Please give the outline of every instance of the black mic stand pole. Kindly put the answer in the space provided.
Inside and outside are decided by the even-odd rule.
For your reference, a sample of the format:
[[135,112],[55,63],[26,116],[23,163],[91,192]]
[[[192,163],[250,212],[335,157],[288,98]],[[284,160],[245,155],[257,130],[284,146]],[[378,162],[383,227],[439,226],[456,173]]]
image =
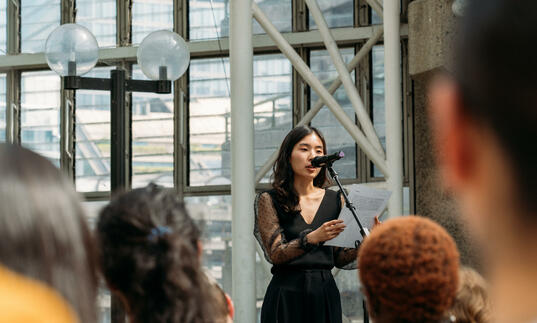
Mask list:
[[[360,230],[360,232],[363,238],[367,237],[369,234],[369,230],[362,225],[357,216],[355,207],[349,199],[339,180],[339,178],[337,172],[333,169],[332,164],[333,163],[328,163],[327,162],[326,167],[330,175],[336,182],[338,186],[344,197],[346,206],[350,211],[358,225]],[[356,240],[356,247],[358,246],[359,242],[360,241]]]

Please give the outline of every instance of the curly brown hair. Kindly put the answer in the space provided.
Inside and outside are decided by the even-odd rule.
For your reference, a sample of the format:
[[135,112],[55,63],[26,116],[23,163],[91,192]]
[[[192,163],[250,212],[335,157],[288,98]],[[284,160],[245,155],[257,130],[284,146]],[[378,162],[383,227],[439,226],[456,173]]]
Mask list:
[[417,322],[439,322],[454,302],[458,284],[459,255],[454,240],[442,227],[431,220],[416,216],[406,216],[389,220],[373,230],[371,234],[364,241],[359,252],[359,276],[367,299],[370,312],[375,321],[404,323]]

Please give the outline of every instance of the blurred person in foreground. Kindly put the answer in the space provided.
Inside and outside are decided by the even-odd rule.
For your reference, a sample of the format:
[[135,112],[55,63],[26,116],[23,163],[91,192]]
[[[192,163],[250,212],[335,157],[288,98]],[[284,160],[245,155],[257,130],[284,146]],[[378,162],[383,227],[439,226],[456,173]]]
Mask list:
[[537,144],[537,62],[535,51],[537,40],[537,0],[471,0],[466,10],[456,42],[452,76],[439,78],[431,86],[429,95],[430,115],[440,171],[445,185],[454,195],[471,230],[483,248],[486,273],[491,285],[491,300],[494,305],[495,319],[499,322],[537,322]]
[[454,241],[442,227],[431,220],[422,217],[412,216],[406,216],[388,220],[374,229],[364,241],[359,251],[359,277],[370,315],[374,323],[435,323],[446,322],[446,314],[454,302],[458,281],[459,255]]
[[199,323],[226,322],[229,314],[224,293],[213,285],[203,271],[201,265],[201,254],[200,231],[188,213],[174,190],[166,189],[151,184],[146,187],[133,190],[117,196],[101,211],[97,226],[97,238],[100,249],[100,263],[103,274],[111,290],[122,299],[132,323],[176,323]]
[[39,282],[20,275],[0,266],[0,322],[49,323],[71,323],[78,322],[75,312],[56,291]]
[[454,305],[449,313],[450,320],[459,323],[486,323],[491,322],[491,307],[488,294],[488,285],[484,278],[476,271],[469,267],[462,266],[459,271],[459,285]]
[[93,240],[88,228],[80,200],[72,185],[53,164],[43,157],[20,146],[0,144],[0,238],[0,264],[14,272],[41,282],[53,288],[71,305],[81,322],[93,323],[97,321],[96,304],[97,286],[96,265]]

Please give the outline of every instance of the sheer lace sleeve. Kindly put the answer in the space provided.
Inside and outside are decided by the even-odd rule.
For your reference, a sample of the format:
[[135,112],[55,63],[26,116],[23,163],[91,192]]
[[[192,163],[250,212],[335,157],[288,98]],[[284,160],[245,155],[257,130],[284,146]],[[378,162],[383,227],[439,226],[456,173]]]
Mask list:
[[[334,255],[335,267],[348,270],[357,269],[357,260],[358,248],[352,248],[334,247]],[[344,196],[339,191],[338,195],[340,198],[340,211],[345,205]]]
[[295,239],[291,241],[287,241],[284,235],[283,230],[280,225],[276,210],[271,197],[269,193],[265,192],[257,195],[254,206],[255,212],[255,223],[254,234],[259,243],[264,251],[265,257],[271,264],[282,264],[300,256],[307,251],[301,247],[300,239]]

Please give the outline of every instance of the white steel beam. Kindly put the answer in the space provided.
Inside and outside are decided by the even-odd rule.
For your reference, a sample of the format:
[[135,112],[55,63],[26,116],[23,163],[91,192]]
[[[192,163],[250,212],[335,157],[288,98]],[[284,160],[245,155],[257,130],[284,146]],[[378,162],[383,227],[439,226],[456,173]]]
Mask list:
[[[362,59],[368,55],[371,49],[381,38],[383,34],[383,27],[380,27],[375,33],[360,49],[359,51],[349,63],[346,68],[350,72],[356,68]],[[325,104],[321,97],[319,98],[312,107],[299,122],[297,126],[305,125],[312,121],[313,119]],[[267,173],[277,159],[278,150],[276,150],[260,169],[256,175],[256,183],[259,183],[261,180]],[[342,83],[340,78],[338,76],[329,87],[328,92],[331,94],[335,93]]]
[[254,226],[253,203],[255,196],[254,169],[254,130],[253,107],[253,61],[251,0],[232,0],[230,6],[230,44],[231,108],[231,173],[232,213],[232,292],[236,310],[235,317],[235,322],[242,323],[256,322],[255,240],[251,231]]
[[400,0],[384,0],[384,24],[385,34],[384,38],[385,78],[385,104],[386,126],[386,146],[388,171],[390,175],[387,181],[392,194],[388,205],[389,209],[389,217],[394,217],[402,215],[403,209],[403,165],[402,132],[403,122],[402,118],[401,75],[401,45],[399,33],[400,25]]
[[374,128],[369,114],[367,111],[355,85],[346,67],[338,47],[334,39],[331,34],[327,24],[319,7],[316,0],[305,0],[310,12],[314,19],[320,31],[327,50],[342,82],[346,93],[355,111],[364,133],[369,141],[377,150],[383,159],[385,158],[384,150]]
[[307,65],[290,45],[285,40],[282,36],[260,9],[255,2],[252,2],[252,9],[254,17],[271,38],[272,38],[282,52],[289,60],[302,77],[323,100],[334,115],[354,139],[360,147],[385,176],[388,177],[388,173],[386,163],[384,159],[368,140],[362,132],[346,114],[339,104],[311,71]]
[[[29,54],[10,55],[0,55],[0,71],[4,71],[14,69],[20,69],[39,68],[48,69],[44,53]],[[351,28],[338,28],[331,31],[336,42],[343,44],[349,44],[368,39],[376,35],[383,25],[375,25],[373,26]],[[212,55],[218,55],[227,54],[229,50],[229,38],[223,38],[220,40],[197,41],[187,42],[192,57],[204,57]],[[292,46],[318,46],[323,44],[319,30],[314,31],[282,33],[285,40]],[[127,47],[107,48],[99,48],[99,61],[136,60],[137,46],[131,46]],[[267,34],[253,35],[253,46],[255,50],[269,50],[276,47],[274,42]],[[400,33],[403,38],[408,36],[408,24],[402,24]],[[219,46],[220,41],[221,49]]]

